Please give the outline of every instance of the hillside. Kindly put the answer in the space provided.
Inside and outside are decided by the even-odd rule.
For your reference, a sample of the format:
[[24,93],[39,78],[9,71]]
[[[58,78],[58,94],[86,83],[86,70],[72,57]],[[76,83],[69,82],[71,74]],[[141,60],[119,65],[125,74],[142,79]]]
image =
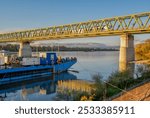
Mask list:
[[150,39],[146,40],[144,43],[140,44],[137,44],[135,48],[136,56],[136,60],[149,60],[150,58]]

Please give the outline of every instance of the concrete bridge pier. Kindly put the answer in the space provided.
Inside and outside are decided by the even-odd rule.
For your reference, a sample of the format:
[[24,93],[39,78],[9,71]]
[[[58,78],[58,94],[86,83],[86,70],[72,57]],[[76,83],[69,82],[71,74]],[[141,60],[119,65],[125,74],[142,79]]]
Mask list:
[[[134,36],[130,34],[123,34],[125,35],[121,35],[121,39],[120,50],[119,65],[119,71],[124,71],[131,68],[130,67],[130,64],[131,65],[133,65],[128,63],[135,60],[134,45]],[[134,67],[132,66],[131,67]]]
[[30,42],[21,42],[20,45],[19,53],[19,57],[31,57],[32,55],[32,50],[30,44]]

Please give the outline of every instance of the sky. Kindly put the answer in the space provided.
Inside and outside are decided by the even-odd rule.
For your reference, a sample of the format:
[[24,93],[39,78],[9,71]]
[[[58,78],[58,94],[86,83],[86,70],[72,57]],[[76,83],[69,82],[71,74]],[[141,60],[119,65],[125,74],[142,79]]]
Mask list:
[[[91,20],[95,20],[117,16],[121,16],[126,15],[143,12],[149,12],[150,10],[150,0],[0,0],[0,33],[5,32],[21,30],[38,28],[45,27],[60,25],[74,23],[87,21]],[[103,43],[109,45],[119,45],[119,36],[115,37],[100,37],[94,38],[80,39],[62,40],[58,42],[64,43],[63,42],[75,43],[79,42],[81,43],[88,42],[99,43]],[[150,37],[150,35],[136,35],[135,38],[137,41],[135,42],[140,42]]]

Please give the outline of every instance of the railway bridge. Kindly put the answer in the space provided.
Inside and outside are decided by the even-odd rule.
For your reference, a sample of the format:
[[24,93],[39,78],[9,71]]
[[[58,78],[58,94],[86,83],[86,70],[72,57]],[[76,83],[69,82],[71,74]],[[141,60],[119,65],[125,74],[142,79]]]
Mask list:
[[150,33],[150,12],[146,12],[144,13],[140,13],[123,16],[119,16],[110,18],[106,18],[97,20],[92,20],[90,21],[77,23],[64,25],[58,26],[53,26],[44,28],[34,29],[22,31],[12,32],[0,34],[0,43],[5,42],[20,42],[19,56],[26,57],[30,57],[32,53],[31,47],[30,46],[30,42],[34,41],[45,40],[55,40],[68,39],[75,38],[73,39],[80,38],[92,37],[109,36],[114,36],[119,35],[120,37],[120,55],[119,59],[120,63],[127,63],[131,61],[134,61],[135,57],[134,50],[134,34],[141,34]]

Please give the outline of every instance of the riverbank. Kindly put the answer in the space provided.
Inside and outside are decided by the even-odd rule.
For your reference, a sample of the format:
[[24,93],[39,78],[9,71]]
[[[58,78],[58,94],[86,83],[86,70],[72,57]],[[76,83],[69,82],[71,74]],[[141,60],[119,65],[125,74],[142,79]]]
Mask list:
[[[94,47],[96,46],[90,47],[83,47],[85,46],[78,47],[80,46],[74,47],[68,47],[64,45],[65,46],[31,46],[33,52],[38,52],[36,51],[40,52],[44,52],[47,51],[45,52],[52,51],[83,51],[87,52],[100,51],[119,51],[118,47],[102,47],[104,48],[100,47]],[[16,45],[8,44],[6,45],[0,45],[0,49],[12,52],[18,52],[20,47],[18,46],[20,45]]]

